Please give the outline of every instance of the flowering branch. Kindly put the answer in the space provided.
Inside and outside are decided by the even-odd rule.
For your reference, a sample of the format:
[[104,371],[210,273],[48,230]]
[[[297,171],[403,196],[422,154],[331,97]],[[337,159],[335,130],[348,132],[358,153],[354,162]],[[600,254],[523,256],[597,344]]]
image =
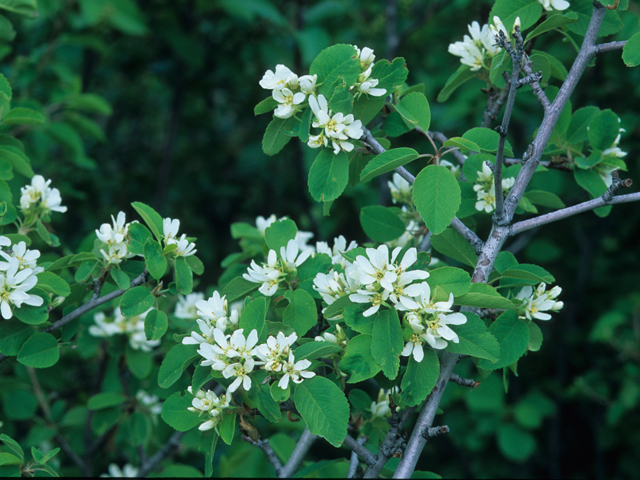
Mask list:
[[301,436],[300,440],[299,440],[286,465],[282,469],[279,475],[279,478],[288,478],[294,475],[302,462],[309,449],[318,437],[317,435],[311,433],[308,427],[306,427]]
[[255,441],[248,436],[245,435],[241,436],[242,440],[243,440],[260,449],[266,454],[268,460],[274,468],[278,477],[281,477],[282,465],[276,454],[273,449],[269,443],[268,439]]
[[[351,455],[350,461],[350,465],[348,473],[347,478],[354,478],[357,472],[360,467],[358,458],[359,456],[354,449]],[[358,439],[356,443],[357,445],[362,447],[368,440],[368,437],[364,436]],[[376,459],[373,459],[374,464]],[[348,438],[352,438],[351,437],[347,435]],[[370,456],[373,458],[373,455]]]

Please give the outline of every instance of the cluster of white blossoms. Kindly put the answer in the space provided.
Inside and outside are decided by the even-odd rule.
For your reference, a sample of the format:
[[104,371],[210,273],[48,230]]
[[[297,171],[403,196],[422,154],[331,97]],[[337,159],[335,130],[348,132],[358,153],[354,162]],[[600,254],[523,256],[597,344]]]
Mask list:
[[564,10],[570,6],[569,2],[565,0],[537,0],[543,6],[546,11],[551,11],[552,9],[559,10]]
[[163,221],[163,232],[165,244],[165,249],[171,245],[175,245],[172,253],[177,256],[188,256],[196,254],[195,244],[191,242],[187,239],[186,234],[182,234],[178,239],[178,233],[180,222],[178,219],[165,218]]
[[[200,332],[192,331],[190,335],[182,339],[182,344],[193,344],[198,345],[204,343],[215,344],[214,330],[219,330],[222,335],[237,329],[239,321],[239,312],[236,308],[230,310],[227,300],[216,291],[208,300],[204,300],[204,295],[200,294],[196,297],[191,297],[195,310],[196,319]],[[176,313],[178,310],[178,306],[176,306]],[[188,318],[186,316],[178,318]]]
[[396,247],[389,258],[389,248],[385,245],[381,245],[376,249],[370,248],[366,249],[367,257],[358,254],[354,262],[346,262],[344,274],[332,269],[328,274],[318,273],[314,279],[314,288],[329,306],[336,300],[348,294],[351,302],[371,305],[362,313],[366,317],[374,315],[382,305],[390,306],[389,301],[397,308],[400,304],[410,307],[415,303],[410,297],[411,283],[417,280],[425,279],[429,276],[428,272],[421,270],[407,271],[417,260],[417,248],[409,248],[399,264],[395,262],[402,248]]
[[312,378],[316,374],[305,370],[311,366],[311,361],[305,359],[296,362],[291,347],[297,339],[297,334],[293,333],[286,337],[283,332],[279,332],[277,337],[269,336],[265,344],[259,345],[256,349],[256,356],[260,359],[264,369],[272,375],[282,375],[278,383],[279,388],[286,390],[290,379],[295,383],[301,383],[304,378]]
[[223,410],[229,408],[231,397],[223,394],[219,397],[211,390],[204,391],[200,389],[194,394],[190,385],[187,390],[194,396],[192,402],[192,406],[187,408],[190,411],[198,413],[201,416],[205,416],[206,420],[197,428],[202,431],[209,430],[217,426],[222,419],[222,414]]
[[514,298],[522,303],[518,309],[520,318],[525,318],[530,321],[533,319],[544,320],[551,320],[551,315],[544,312],[557,312],[562,309],[564,305],[562,301],[556,301],[562,290],[558,285],[549,290],[546,290],[546,284],[541,282],[535,290],[530,286],[524,286]]
[[[315,253],[315,248],[311,245],[307,244],[310,239],[315,235],[311,232],[302,231],[298,230],[294,239],[298,244],[300,250],[303,251],[307,250],[311,250],[311,253]],[[273,214],[266,218],[259,216],[256,219],[256,228],[262,233],[263,237],[266,229],[274,222],[283,220],[289,218],[285,216],[278,219],[275,214]]]
[[[464,35],[463,40],[450,44],[448,48],[449,53],[461,57],[461,63],[470,66],[472,71],[477,71],[483,68],[489,68],[486,61],[491,59],[500,52],[500,48],[496,43],[495,37],[501,30],[508,39],[509,35],[499,17],[494,16],[492,25],[486,24],[480,27],[479,23],[475,21],[468,25],[468,29],[471,36]],[[515,21],[519,24],[519,18]]]
[[110,264],[120,264],[123,260],[135,256],[128,251],[129,238],[128,233],[130,223],[137,223],[137,221],[126,223],[126,216],[124,212],[120,211],[117,216],[117,218],[112,215],[113,226],[107,223],[102,224],[96,231],[96,236],[107,247],[100,250],[106,262]]
[[41,254],[38,250],[28,250],[24,240],[12,246],[9,237],[0,236],[0,247],[10,247],[9,251],[0,248],[0,255],[5,260],[0,262],[0,313],[5,320],[10,319],[13,314],[12,307],[19,308],[24,304],[34,306],[40,306],[44,303],[40,296],[27,292],[37,285],[37,274],[45,270],[36,263]]
[[267,262],[259,266],[253,259],[248,270],[243,276],[248,281],[261,284],[258,290],[266,296],[273,296],[277,290],[281,282],[286,282],[288,278],[292,278],[296,276],[297,268],[313,253],[312,249],[307,249],[300,252],[299,244],[294,239],[290,239],[286,247],[281,247],[279,254],[274,250],[270,250],[267,257]]
[[378,84],[380,80],[371,77],[373,61],[376,59],[372,49],[365,47],[361,50],[356,46],[354,45],[360,61],[360,73],[357,81],[350,89],[356,99],[363,94],[370,95],[376,97],[386,95],[386,89],[379,88],[375,88]]
[[94,336],[99,337],[109,337],[123,334],[128,336],[131,348],[135,350],[141,350],[144,352],[149,352],[161,343],[161,340],[147,340],[144,331],[144,320],[146,316],[152,309],[150,309],[137,316],[127,317],[123,316],[119,307],[115,307],[112,317],[107,317],[104,312],[97,312],[94,316],[95,325],[89,326],[89,333]]
[[122,469],[117,465],[117,464],[113,463],[108,466],[108,474],[101,474],[100,477],[103,478],[134,478],[138,476],[139,469],[130,463],[125,464]]
[[325,341],[339,346],[345,348],[348,344],[349,339],[348,338],[345,331],[341,328],[339,324],[336,324],[334,333],[327,331],[323,332],[321,336],[316,336],[314,340],[317,341]]
[[45,215],[52,211],[63,213],[67,211],[67,206],[61,206],[61,197],[58,189],[49,187],[51,180],[46,180],[40,175],[34,175],[30,184],[21,188],[20,207],[25,215],[39,212]]
[[391,415],[389,396],[395,394],[399,394],[399,387],[396,386],[391,389],[387,390],[381,388],[378,394],[377,401],[372,401],[370,409],[371,409],[372,417],[379,417],[383,418]]
[[[496,208],[496,200],[494,176],[492,170],[489,168],[487,160],[482,163],[482,171],[478,171],[478,177],[476,183],[473,188],[477,193],[477,201],[475,205],[476,210],[490,213]],[[503,195],[506,195],[513,186],[515,182],[515,177],[502,178],[502,185]]]
[[391,181],[388,181],[388,185],[392,198],[393,204],[400,203],[413,204],[412,185],[400,175],[398,173],[394,172],[393,176]]
[[261,87],[268,90],[272,90],[272,97],[279,104],[275,110],[274,115],[279,118],[289,118],[301,109],[301,104],[306,100],[306,96],[314,92],[317,79],[317,75],[307,75],[300,77],[294,73],[286,66],[280,64],[276,66],[275,73],[271,70],[267,71],[259,83]]
[[162,403],[157,395],[153,395],[148,393],[143,390],[139,390],[136,394],[136,400],[148,410],[150,414],[155,415],[159,415],[162,410]]
[[338,154],[341,150],[347,152],[353,151],[354,146],[348,139],[358,140],[363,136],[362,124],[360,120],[355,120],[353,114],[344,115],[340,112],[333,114],[328,107],[328,103],[325,97],[321,94],[317,96],[309,96],[309,104],[315,116],[316,121],[312,123],[312,127],[323,129],[318,135],[310,135],[307,143],[309,147],[314,148],[327,147],[330,141],[334,151],[334,154]]
[[413,354],[413,358],[420,363],[424,356],[423,344],[428,343],[433,349],[444,349],[447,345],[447,340],[458,344],[459,340],[457,334],[447,325],[458,325],[466,323],[467,319],[462,313],[453,313],[452,308],[454,297],[450,293],[448,301],[435,302],[431,295],[431,289],[425,281],[419,284],[411,286],[411,292],[406,292],[412,296],[413,305],[406,307],[406,303],[395,307],[399,310],[405,310],[404,320],[410,328],[412,333],[403,350],[401,355],[406,356]]
[[199,318],[198,309],[196,305],[199,301],[204,301],[204,294],[200,292],[193,292],[185,296],[183,295],[179,295],[178,300],[175,306],[174,315],[177,318],[188,320],[195,320]]
[[[618,147],[621,138],[621,134],[626,131],[624,128],[620,128],[617,136],[611,146],[603,151],[602,154],[603,159],[614,159],[624,158],[628,153],[623,151]],[[612,165],[604,160],[603,162],[598,164],[593,167],[594,171],[600,176],[608,187],[610,187],[612,183],[612,172],[620,167],[617,165]]]

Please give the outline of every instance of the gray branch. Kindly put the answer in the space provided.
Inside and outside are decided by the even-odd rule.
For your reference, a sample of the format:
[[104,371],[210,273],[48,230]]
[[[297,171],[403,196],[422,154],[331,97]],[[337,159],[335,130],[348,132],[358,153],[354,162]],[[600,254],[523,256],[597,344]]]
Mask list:
[[177,431],[176,430],[162,448],[159,450],[145,462],[141,466],[137,476],[140,477],[144,477],[158,467],[161,461],[177,450],[180,446],[181,440],[185,433]]
[[359,441],[368,437],[361,437],[358,441],[354,440],[351,436],[347,434],[343,443],[343,445],[349,448],[369,467],[374,467],[377,461],[376,456],[371,453],[368,449],[363,446],[363,441],[362,443]]
[[603,53],[619,50],[623,48],[627,44],[627,40],[623,41],[617,41],[601,44],[595,46],[595,54],[597,55]]
[[266,454],[268,460],[274,468],[278,477],[281,478],[281,474],[283,466],[277,456],[273,449],[270,445],[268,439],[255,441],[247,436],[243,435],[241,439],[260,449]]
[[[350,465],[348,473],[347,478],[354,478],[360,467],[359,460],[359,456],[356,451],[352,451],[350,461]],[[368,437],[364,436],[358,439],[356,443],[360,446],[362,446],[368,441]],[[375,459],[372,454],[371,457],[374,458],[374,462],[375,464]],[[348,438],[352,438],[351,437],[347,435]]]
[[492,86],[492,89],[488,91],[488,99],[487,106],[484,111],[481,126],[486,128],[490,128],[500,111],[509,94],[511,81],[505,72],[503,75],[505,81],[505,85],[502,90],[496,91]]
[[442,426],[436,427],[431,427],[426,430],[427,431],[421,434],[427,439],[446,434],[450,433],[449,432],[449,427],[446,425]]
[[303,433],[286,465],[282,469],[279,474],[279,478],[288,478],[294,475],[302,462],[309,449],[318,437],[317,435],[311,433],[307,426],[303,432]]
[[[543,107],[545,111],[549,108],[551,104],[545,93],[540,86],[539,79],[536,81],[532,81],[531,84],[532,91]],[[534,74],[529,58],[525,55],[524,60],[522,63],[522,69],[527,76],[530,77]]]
[[474,379],[468,379],[461,377],[458,375],[454,373],[452,373],[450,377],[449,381],[453,382],[459,385],[468,387],[475,388],[479,386],[481,382],[473,380]]

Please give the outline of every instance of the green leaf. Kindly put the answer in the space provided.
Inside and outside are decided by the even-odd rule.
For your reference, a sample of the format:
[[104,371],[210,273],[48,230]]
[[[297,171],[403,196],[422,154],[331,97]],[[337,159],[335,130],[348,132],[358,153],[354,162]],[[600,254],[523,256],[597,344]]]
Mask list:
[[19,465],[23,463],[23,460],[10,453],[6,452],[0,452],[0,465]]
[[529,59],[533,62],[532,71],[534,72],[538,72],[542,75],[541,80],[542,84],[547,83],[551,75],[551,67],[547,56],[542,55],[538,54],[532,54]]
[[34,334],[33,328],[21,322],[11,321],[2,321],[0,324],[0,353],[6,356],[14,356],[18,354],[20,348],[29,337]]
[[222,295],[225,295],[228,302],[232,302],[247,295],[249,293],[261,286],[257,283],[249,281],[240,276],[234,278],[223,288]]
[[590,193],[593,198],[598,197],[605,193],[607,189],[607,187],[602,178],[593,170],[587,170],[578,168],[574,170],[574,177],[578,185]]
[[473,357],[486,359],[492,362],[498,361],[500,357],[500,346],[496,338],[490,333],[485,324],[476,314],[465,312],[464,314],[467,318],[467,322],[461,325],[450,325],[450,327],[458,336],[460,343],[448,342],[446,350],[456,353],[469,355]]
[[232,238],[237,239],[246,238],[260,241],[264,239],[263,233],[259,231],[256,227],[244,222],[237,222],[230,225],[232,226],[230,228]]
[[161,242],[164,236],[163,219],[154,209],[143,203],[139,202],[133,202],[132,205],[145,222],[158,241]]
[[467,294],[454,298],[454,305],[461,305],[474,306],[483,308],[506,309],[515,309],[515,307],[511,301],[501,295],[492,287],[488,285],[479,283],[474,283]]
[[166,355],[160,367],[158,374],[158,383],[161,388],[167,388],[175,383],[182,375],[184,371],[199,355],[196,351],[197,345],[189,345],[177,344]]
[[270,393],[274,401],[279,403],[287,400],[290,396],[290,385],[288,384],[286,389],[282,389],[278,384],[278,382],[273,382],[270,387]]
[[518,265],[518,261],[512,253],[507,251],[501,251],[498,255],[494,264],[495,270],[501,273],[509,268],[513,266]]
[[565,207],[565,205],[560,198],[553,193],[541,190],[532,190],[526,192],[525,195],[529,201],[535,204],[554,209],[561,209]]
[[18,353],[17,358],[18,362],[24,365],[36,368],[47,368],[55,365],[58,361],[60,356],[60,352],[58,347],[58,343],[55,337],[49,333],[39,332],[29,337],[23,345]]
[[382,127],[382,131],[386,136],[391,137],[397,137],[406,133],[412,130],[413,128],[400,114],[398,111],[393,111],[385,117],[383,126]]
[[250,332],[256,328],[259,339],[262,335],[265,327],[265,322],[267,311],[267,299],[264,297],[257,297],[246,305],[243,310],[239,322],[239,327],[242,328],[245,338],[249,336]]
[[356,82],[360,73],[360,63],[359,58],[355,49],[352,45],[338,44],[324,49],[312,62],[309,69],[309,75],[318,74],[317,83],[322,85],[318,92],[328,98],[332,92],[333,85],[338,81],[340,77],[350,86]]
[[318,323],[318,314],[315,301],[311,295],[302,289],[298,289],[293,291],[289,290],[284,293],[284,298],[288,300],[289,304],[285,310],[283,316],[283,323],[292,327],[295,331],[298,337],[302,337],[312,328]]
[[515,279],[529,283],[536,284],[543,282],[548,284],[554,282],[555,278],[543,268],[536,265],[528,264],[519,264],[513,266],[502,272],[501,276],[505,279]]
[[164,276],[167,268],[167,260],[163,253],[161,245],[152,239],[148,239],[143,248],[143,251],[145,262],[147,269],[152,277],[158,280]]
[[9,448],[18,455],[18,456],[23,462],[24,458],[24,452],[20,445],[12,438],[5,434],[0,434],[0,440]]
[[272,96],[266,98],[257,104],[254,109],[254,114],[255,116],[273,111],[279,104]]
[[444,147],[457,147],[464,154],[469,154],[469,152],[476,152],[480,153],[481,149],[478,144],[470,140],[466,139],[462,137],[454,137],[445,141],[443,144]]
[[110,273],[111,276],[118,286],[121,289],[125,290],[129,288],[131,283],[130,277],[126,273],[121,270],[117,268],[111,268]]
[[125,292],[120,302],[120,308],[123,316],[127,317],[131,317],[139,315],[145,312],[150,308],[155,305],[155,297],[146,287],[141,285],[130,289]]
[[[568,25],[568,29],[572,32],[582,36],[586,34],[592,15],[593,9],[593,4],[591,0],[572,0],[570,9],[578,14],[578,22]],[[598,34],[599,37],[613,34],[622,30],[624,26],[617,12],[613,10],[606,10],[604,18]]]
[[65,100],[66,106],[69,108],[83,111],[89,113],[95,113],[108,116],[112,114],[112,109],[108,102],[102,97],[98,95],[90,93],[85,93],[81,94],[75,94],[68,96]]
[[602,150],[596,149],[591,151],[588,157],[583,157],[579,156],[573,157],[577,167],[583,169],[589,169],[598,164],[602,162],[604,158]]
[[563,63],[554,56],[546,52],[537,50],[532,50],[532,54],[544,57],[548,61],[550,69],[551,76],[560,80],[563,81],[565,80],[568,73],[566,68]]
[[516,18],[520,17],[521,27],[523,31],[534,25],[540,17],[542,12],[542,5],[536,0],[496,0],[489,16],[491,20],[495,15],[501,19],[506,28],[509,33],[512,29]]
[[443,232],[449,226],[460,206],[461,200],[460,188],[456,179],[449,169],[442,166],[428,165],[416,177],[413,188],[414,201],[418,212],[434,236]]
[[567,15],[558,14],[550,16],[526,36],[525,43],[530,41],[534,38],[542,34],[567,24],[574,23],[577,21],[578,17],[574,12],[567,12]]
[[193,391],[197,392],[204,384],[212,378],[212,370],[210,366],[196,365],[192,379],[191,385]]
[[511,365],[519,359],[527,350],[530,338],[528,321],[518,318],[518,313],[514,310],[505,312],[493,322],[489,328],[489,332],[496,338],[500,346],[500,358],[495,364],[483,359],[478,362],[478,367],[484,369],[493,370]]
[[144,323],[144,327],[145,335],[147,340],[159,340],[166,332],[168,328],[168,319],[166,314],[162,311],[153,309],[145,316]]
[[37,125],[45,122],[45,117],[40,112],[27,108],[12,108],[2,119],[2,123],[12,125]]
[[133,349],[129,343],[126,346],[125,356],[126,364],[130,372],[138,379],[142,380],[148,377],[153,369],[154,364],[152,356],[140,349]]
[[427,281],[432,290],[437,286],[441,287],[446,292],[447,296],[451,293],[455,296],[461,296],[468,292],[471,286],[471,281],[469,273],[461,269],[453,267],[442,267],[431,271]]
[[374,359],[371,352],[372,335],[361,334],[352,338],[349,342],[344,356],[339,363],[339,367],[341,371],[350,375],[350,377],[347,383],[356,383],[374,377],[381,369]]
[[640,32],[633,35],[626,43],[623,48],[622,58],[625,63],[628,67],[634,67],[640,65]]
[[401,98],[400,103],[395,106],[396,109],[405,120],[415,127],[417,126],[425,132],[427,132],[430,125],[431,116],[428,102],[424,94],[417,92],[413,92]]
[[186,409],[192,406],[191,402],[193,397],[192,395],[186,395],[182,396],[180,392],[175,392],[163,402],[161,415],[162,419],[171,427],[178,431],[185,432],[191,429],[203,421],[196,412],[192,412]]
[[445,102],[457,88],[469,80],[477,77],[477,73],[471,70],[469,66],[461,65],[447,80],[443,88],[438,95],[437,100],[439,102]]
[[281,419],[281,414],[279,405],[273,399],[270,389],[269,385],[261,385],[260,387],[258,396],[259,400],[258,402],[259,404],[258,408],[263,415],[271,422],[279,422]]
[[294,116],[286,119],[274,117],[267,127],[262,142],[262,146],[263,152],[267,155],[272,156],[280,152],[291,139],[293,135],[293,130],[297,122]]
[[334,353],[342,352],[342,347],[332,343],[324,341],[312,341],[301,346],[294,350],[294,356],[297,361],[305,359],[310,360],[315,360],[315,359],[328,356]]
[[414,160],[418,157],[419,153],[410,148],[395,148],[397,149],[388,150],[378,155],[371,160],[367,164],[360,174],[360,181],[364,183],[381,174],[389,172]]
[[475,268],[477,261],[477,256],[473,248],[458,232],[451,228],[447,228],[445,231],[438,235],[431,235],[431,242],[434,249],[438,252],[473,268]]
[[424,357],[421,362],[416,362],[412,355],[409,358],[408,365],[402,380],[400,397],[402,404],[409,406],[417,405],[424,401],[436,384],[440,371],[440,366],[437,353],[431,348],[425,345],[424,350]]
[[536,323],[530,321],[528,325],[529,326],[530,338],[529,343],[527,349],[530,351],[539,351],[541,347],[543,339],[543,335],[542,332]]
[[205,477],[211,477],[213,474],[213,461],[216,447],[219,436],[214,429],[210,429],[210,430],[202,432],[198,446],[198,451],[205,454]]
[[328,108],[334,112],[343,112],[345,115],[351,113],[353,106],[354,99],[353,98],[353,94],[349,92],[349,88],[344,82],[337,86],[336,86],[331,96],[328,100]]
[[[500,137],[499,133],[492,129],[481,127],[477,127],[471,129],[464,133],[462,138],[473,142],[479,146],[482,153],[490,153],[494,154],[497,153]],[[505,142],[504,153],[508,156],[513,156],[512,148],[508,141]]]
[[612,110],[608,109],[600,112],[592,118],[589,124],[588,135],[589,141],[593,149],[604,150],[611,147],[619,133],[620,125],[620,121],[617,115]]
[[231,445],[234,436],[236,423],[236,413],[224,415],[221,422],[218,426],[220,437],[227,445]]
[[30,160],[23,151],[16,147],[8,145],[0,145],[0,159],[8,160],[13,166],[14,171],[19,173],[29,179],[33,178],[34,174],[32,169]]
[[127,399],[125,396],[119,393],[103,392],[104,393],[99,393],[89,398],[87,402],[87,408],[90,410],[99,410],[111,407],[118,406],[124,403]]
[[175,259],[175,270],[176,286],[179,292],[183,294],[183,295],[187,295],[192,292],[193,288],[193,274],[191,270],[184,257],[179,257]]
[[334,446],[340,447],[346,436],[350,413],[348,402],[343,392],[331,381],[321,376],[315,376],[297,385],[294,394],[294,402],[303,419],[306,423],[311,433],[321,436]]
[[71,291],[68,283],[56,274],[49,272],[42,272],[36,275],[38,280],[37,285],[38,286],[46,291],[59,296],[66,297],[70,295]]
[[534,436],[530,433],[521,429],[514,425],[504,423],[499,425],[497,432],[497,441],[500,452],[509,460],[520,463],[525,461],[531,457],[536,450],[536,441]]
[[[408,70],[405,64],[405,59],[400,57],[394,59],[392,63],[385,59],[380,60],[373,65],[370,77],[378,80],[377,88],[385,88],[388,94],[406,81],[408,74]],[[378,98],[384,98],[384,96]],[[365,124],[364,120],[362,123]]]
[[355,100],[352,112],[355,118],[361,120],[363,126],[365,126],[372,120],[373,120],[383,107],[385,103],[385,96],[375,97],[371,97],[366,95],[362,95],[356,100]]
[[376,242],[387,242],[396,239],[405,233],[406,229],[404,222],[400,218],[394,210],[377,205],[364,207],[360,210],[360,222],[364,231],[370,238]]
[[374,319],[372,337],[371,353],[376,362],[381,368],[385,376],[391,380],[395,379],[398,374],[400,365],[400,360],[399,356],[404,347],[402,331],[397,311],[393,308],[378,311]]
[[309,171],[308,184],[311,195],[316,201],[322,202],[326,202],[337,199],[343,192],[349,180],[349,160],[347,155],[344,151],[340,151],[337,155],[333,155],[332,149],[322,149],[314,161]]
[[264,237],[268,247],[272,250],[275,250],[278,255],[280,254],[280,248],[287,246],[289,240],[295,239],[298,229],[294,221],[290,219],[284,219],[272,223],[265,231]]
[[0,9],[2,9],[33,18],[37,15],[37,5],[36,0],[0,0]]
[[55,246],[54,243],[54,237],[51,235],[42,222],[39,218],[36,223],[36,231],[41,238],[44,242],[51,246]]
[[23,323],[30,325],[40,325],[44,323],[48,320],[49,314],[46,303],[39,307],[35,307],[27,305],[24,305],[20,308],[14,310],[14,316],[18,319]]
[[343,313],[343,318],[347,326],[357,332],[371,335],[373,330],[373,319],[369,317],[365,317],[363,313],[367,308],[367,306],[362,304],[354,304],[352,303],[344,308]]

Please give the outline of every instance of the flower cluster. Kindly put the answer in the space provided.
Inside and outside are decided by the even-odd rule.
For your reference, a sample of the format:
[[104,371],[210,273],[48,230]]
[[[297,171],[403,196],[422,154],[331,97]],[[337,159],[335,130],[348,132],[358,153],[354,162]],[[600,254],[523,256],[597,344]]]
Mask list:
[[287,67],[281,64],[276,66],[275,73],[271,70],[267,71],[259,83],[261,87],[268,90],[272,90],[272,98],[279,104],[274,113],[275,117],[287,119],[294,115],[301,107],[300,105],[305,101],[306,97],[314,92],[317,79],[317,75],[307,75],[299,77]]
[[[477,201],[475,205],[476,210],[490,213],[496,208],[496,200],[494,176],[486,161],[484,161],[482,165],[482,171],[478,173],[478,177],[476,183],[473,188],[477,193]],[[502,178],[502,185],[503,195],[506,195],[513,186],[515,182],[515,177]]]
[[174,317],[186,320],[194,320],[198,319],[198,309],[196,305],[199,301],[204,301],[204,294],[199,292],[192,292],[186,296],[182,295],[179,295],[174,312]]
[[518,309],[520,318],[525,318],[530,321],[534,319],[543,320],[550,320],[551,316],[547,311],[557,312],[562,309],[564,305],[562,301],[556,301],[562,290],[558,285],[549,290],[546,290],[546,284],[541,282],[535,290],[530,286],[524,286],[514,298],[522,303]]
[[0,236],[0,247],[12,247],[9,253],[0,248],[0,255],[6,261],[0,261],[0,312],[3,318],[7,320],[13,316],[12,307],[19,308],[24,304],[34,306],[40,306],[44,303],[40,296],[26,293],[38,284],[36,275],[44,270],[35,263],[40,256],[39,250],[27,250],[26,242],[22,241],[12,246],[9,237]]
[[[315,248],[307,243],[314,235],[312,232],[300,231],[300,230],[296,232],[296,236],[294,239],[298,244],[299,249],[302,251],[309,250],[313,253],[315,253]],[[285,216],[278,219],[274,213],[267,218],[260,216],[256,217],[256,228],[262,233],[263,237],[266,229],[274,222],[283,220],[289,218]]]
[[162,403],[159,398],[155,395],[149,394],[143,390],[139,390],[136,394],[136,398],[139,404],[143,405],[150,414],[155,415],[159,415],[162,410]]
[[294,278],[297,272],[297,268],[312,254],[312,250],[308,249],[300,252],[299,243],[292,239],[288,243],[286,247],[281,247],[279,254],[274,250],[270,250],[267,257],[267,263],[260,266],[253,259],[247,273],[242,275],[248,281],[262,284],[258,290],[266,296],[273,296],[277,290],[281,282],[286,281],[289,277]]
[[[316,336],[314,340],[317,341],[325,341],[343,347],[343,348],[347,346],[349,340],[347,336],[345,331],[341,328],[339,324],[336,324],[334,333],[327,331],[323,332],[322,336]],[[334,300],[331,298],[332,302]]]
[[406,303],[395,307],[399,310],[405,310],[404,319],[409,328],[407,332],[409,336],[401,355],[406,356],[413,354],[413,358],[420,363],[424,356],[423,344],[428,343],[433,349],[444,349],[447,345],[447,340],[458,344],[459,340],[457,334],[447,325],[458,325],[466,323],[466,317],[460,313],[452,313],[453,294],[449,295],[448,301],[435,302],[431,295],[431,289],[425,281],[420,284],[411,286],[407,292],[413,303],[410,307]]
[[323,129],[318,135],[309,135],[308,146],[312,148],[328,147],[330,140],[335,154],[338,154],[342,150],[349,152],[355,147],[348,139],[359,139],[363,136],[362,124],[360,120],[355,120],[353,114],[344,115],[340,112],[333,114],[328,107],[328,103],[326,99],[323,95],[309,96],[309,104],[315,116],[316,121],[312,123],[312,127]]
[[264,366],[264,370],[268,371],[271,375],[278,374],[282,375],[277,385],[282,389],[287,389],[290,378],[295,383],[301,383],[304,378],[312,378],[316,374],[305,370],[312,364],[309,360],[301,360],[296,362],[291,347],[297,339],[295,332],[287,337],[280,331],[276,337],[270,336],[265,344],[259,345],[256,349],[256,355]]
[[356,46],[354,45],[360,60],[360,64],[361,72],[356,83],[350,87],[350,90],[356,99],[363,94],[371,95],[376,97],[386,95],[386,89],[380,88],[374,88],[378,85],[379,80],[370,77],[372,72],[372,66],[375,56],[372,49],[365,47],[361,50]]
[[112,214],[113,227],[107,223],[102,224],[98,230],[96,230],[96,235],[101,242],[105,244],[107,250],[103,249],[99,250],[108,264],[119,264],[125,259],[135,256],[128,251],[129,239],[128,233],[129,225],[136,222],[126,223],[126,216],[124,212],[120,211],[115,219]]
[[339,264],[344,268],[346,265],[346,261],[343,254],[348,251],[357,248],[358,244],[354,241],[351,241],[348,246],[344,236],[334,237],[334,244],[332,248],[330,248],[327,242],[317,242],[315,249],[317,253],[323,253],[329,255],[332,260],[332,264]]
[[163,230],[165,245],[165,249],[171,245],[176,245],[172,251],[175,256],[188,256],[196,254],[195,244],[191,242],[187,239],[186,234],[182,234],[178,239],[178,233],[180,222],[178,219],[165,218],[163,221]]
[[366,249],[367,257],[358,254],[354,262],[346,262],[344,273],[333,270],[327,274],[318,273],[314,279],[314,288],[329,306],[337,299],[347,295],[352,302],[371,305],[362,314],[367,317],[374,315],[383,304],[389,306],[388,300],[396,306],[408,302],[409,307],[412,303],[405,293],[411,282],[429,277],[428,272],[420,270],[407,271],[417,261],[417,250],[413,248],[408,249],[400,263],[396,263],[396,259],[402,248],[396,247],[389,258],[389,248],[385,245],[381,245],[376,249],[370,248]]
[[194,396],[192,403],[192,407],[188,407],[189,411],[195,412],[202,416],[203,414],[207,419],[198,428],[202,431],[209,430],[217,426],[221,419],[221,412],[229,407],[231,398],[223,394],[219,397],[211,390],[204,391],[200,389],[194,394],[190,385],[187,390]]
[[[196,319],[200,332],[192,331],[190,335],[182,339],[182,344],[200,344],[204,343],[215,344],[214,334],[214,330],[217,329],[224,335],[228,329],[232,331],[237,329],[239,320],[239,312],[236,308],[229,311],[228,303],[224,295],[221,297],[217,291],[208,300],[204,300],[204,295],[199,294],[200,299],[196,300],[194,304]],[[178,306],[176,306],[176,311],[178,310]]]
[[[494,16],[493,21],[493,25],[484,24],[481,28],[477,21],[472,22],[468,27],[471,37],[464,35],[463,41],[459,41],[449,45],[448,50],[451,54],[461,57],[461,63],[470,66],[472,71],[477,71],[482,68],[486,69],[490,68],[487,62],[497,55],[500,49],[496,42],[495,37],[501,30],[508,39],[509,37],[508,33],[499,17]],[[515,21],[519,25],[519,18]]]
[[394,172],[393,176],[391,181],[388,181],[388,185],[392,198],[393,204],[398,203],[413,204],[412,185],[400,175]]
[[399,389],[397,386],[391,389],[387,390],[380,388],[377,398],[377,401],[372,401],[370,409],[371,409],[372,417],[380,417],[382,418],[390,416],[391,412],[390,407],[390,402],[389,397],[394,394],[398,395]]
[[67,206],[61,206],[61,197],[58,189],[49,187],[51,180],[46,180],[40,175],[35,175],[32,179],[31,184],[21,188],[21,192],[20,205],[21,209],[25,215],[39,213],[45,215],[52,211],[63,213],[67,211]]
[[570,6],[569,2],[565,0],[537,0],[543,6],[546,11],[551,11],[552,9],[559,10],[564,10]]
[[624,128],[620,128],[617,136],[611,146],[602,152],[602,161],[593,167],[594,171],[600,176],[608,187],[610,187],[612,183],[612,172],[621,167],[620,162],[624,165],[623,161],[618,159],[624,158],[628,153],[623,151],[618,147],[621,138],[621,134],[626,131]]
[[134,478],[138,476],[139,469],[130,463],[125,464],[122,469],[117,465],[117,464],[113,463],[108,466],[108,474],[101,474],[100,477],[103,478]]
[[145,352],[149,352],[162,342],[159,340],[147,340],[144,331],[144,319],[151,309],[139,315],[131,317],[127,317],[123,316],[119,307],[115,307],[112,317],[107,317],[103,312],[99,312],[94,315],[95,325],[91,325],[89,329],[90,334],[97,337],[110,337],[114,335],[123,334],[129,336],[129,343],[132,349]]

